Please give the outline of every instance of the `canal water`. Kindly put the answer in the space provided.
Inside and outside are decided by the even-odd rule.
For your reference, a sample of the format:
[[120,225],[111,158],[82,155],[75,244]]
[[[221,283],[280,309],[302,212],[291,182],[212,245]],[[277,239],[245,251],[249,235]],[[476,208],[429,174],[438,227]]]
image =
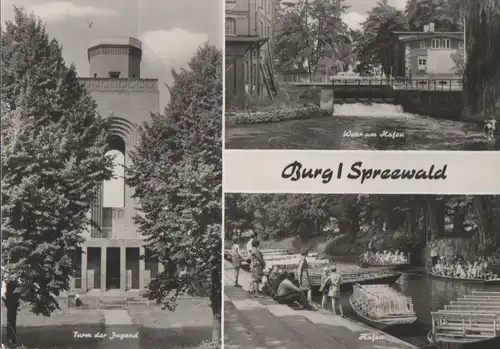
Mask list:
[[406,113],[402,111],[401,106],[389,104],[366,104],[351,104],[335,105],[335,112],[332,116],[303,120],[297,120],[274,123],[230,126],[225,129],[226,138],[225,149],[297,149],[370,150],[500,150],[500,136],[489,142],[484,135],[482,125],[471,123],[434,118]]
[[[431,312],[444,308],[444,306],[464,295],[472,293],[472,291],[496,291],[500,292],[500,286],[493,286],[466,284],[465,283],[439,280],[430,278],[423,272],[413,272],[409,271],[404,273],[392,287],[401,292],[412,299],[417,319],[416,323],[409,325],[399,325],[386,328],[384,331],[396,337],[412,344],[420,348],[433,349],[460,349],[459,345],[438,344],[433,346],[430,345],[427,339],[427,335],[431,329]],[[349,305],[350,292],[344,292],[341,296],[344,312],[347,317],[353,318],[358,320],[354,312]],[[320,303],[322,297],[318,294],[313,294],[313,301]],[[485,345],[478,345],[477,349],[488,349]],[[467,349],[476,349],[473,345],[471,348],[467,347]]]

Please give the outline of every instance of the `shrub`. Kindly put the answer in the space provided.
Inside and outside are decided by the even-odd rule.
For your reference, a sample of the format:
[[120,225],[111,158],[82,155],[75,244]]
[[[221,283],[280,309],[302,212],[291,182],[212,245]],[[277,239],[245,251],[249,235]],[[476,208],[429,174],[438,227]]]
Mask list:
[[258,111],[254,112],[250,111],[243,111],[230,113],[226,113],[226,125],[249,124],[272,123],[283,121],[292,120],[308,119],[318,117],[329,115],[326,111],[323,111],[318,105],[310,105],[300,108],[275,108],[262,111]]
[[218,341],[204,341],[197,347],[195,348],[198,349],[221,349],[221,343]]

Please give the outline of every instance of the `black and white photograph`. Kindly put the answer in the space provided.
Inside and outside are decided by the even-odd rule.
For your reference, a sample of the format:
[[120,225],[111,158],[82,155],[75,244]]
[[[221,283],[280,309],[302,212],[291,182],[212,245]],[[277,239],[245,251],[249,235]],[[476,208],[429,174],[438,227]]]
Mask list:
[[500,151],[500,134],[497,127],[500,110],[499,98],[500,92],[500,39],[497,26],[500,16],[500,3],[496,0],[273,0],[226,0],[225,77],[225,149],[405,150]]
[[300,348],[389,349],[479,349],[500,347],[500,208],[500,196],[349,194],[255,194],[225,193],[224,312],[224,343],[227,348]]
[[4,0],[2,5],[1,58],[1,134],[2,178],[1,277],[2,281],[1,332],[2,349],[154,349],[161,348],[184,349],[221,348],[222,270],[222,207],[223,3],[218,0],[85,0],[63,1],[37,0]]

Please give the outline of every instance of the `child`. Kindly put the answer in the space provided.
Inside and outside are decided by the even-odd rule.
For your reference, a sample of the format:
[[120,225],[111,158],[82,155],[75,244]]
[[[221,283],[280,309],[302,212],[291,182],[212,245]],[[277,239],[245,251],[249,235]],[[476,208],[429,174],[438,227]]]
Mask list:
[[321,305],[323,309],[327,309],[328,297],[329,292],[330,288],[330,277],[329,279],[330,273],[330,268],[328,267],[324,267],[322,276],[321,277],[321,284],[320,289],[319,289],[322,294],[322,298]]
[[234,268],[235,283],[234,286],[237,287],[241,287],[241,286],[238,282],[240,269],[241,259],[240,250],[237,237],[233,237],[232,253],[232,261]]
[[340,289],[342,282],[342,277],[337,271],[336,267],[331,268],[331,273],[329,277],[330,281],[330,289],[328,295],[331,299],[332,303],[332,310],[334,315],[336,315],[336,304],[338,304],[341,316],[342,317],[344,317],[343,310],[341,303],[340,296]]
[[496,129],[496,121],[494,116],[490,116],[488,120],[485,121],[484,131],[488,140],[492,140],[494,137]]

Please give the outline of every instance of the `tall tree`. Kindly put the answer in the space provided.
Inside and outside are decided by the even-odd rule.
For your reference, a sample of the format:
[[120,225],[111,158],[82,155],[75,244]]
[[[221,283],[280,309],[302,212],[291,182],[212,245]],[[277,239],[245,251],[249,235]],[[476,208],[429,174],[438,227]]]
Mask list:
[[350,30],[342,19],[342,15],[346,13],[349,7],[345,5],[344,0],[300,0],[295,4],[282,5],[277,18],[275,56],[281,69],[294,67],[307,69],[310,76],[320,73],[325,74],[333,73],[343,68],[345,58],[352,53],[351,47],[352,43]]
[[1,35],[2,55],[2,83],[1,87],[2,121],[2,278],[6,285],[6,292],[3,301],[7,309],[7,342],[16,343],[17,312],[21,301],[28,303],[33,313],[47,316],[59,306],[56,298],[62,290],[69,290],[69,277],[75,275],[75,266],[73,262],[79,244],[83,241],[82,234],[91,223],[88,213],[96,197],[98,185],[103,181],[112,178],[112,159],[105,156],[107,145],[107,125],[96,113],[96,104],[77,80],[74,66],[67,68],[61,54],[61,47],[55,39],[50,39],[44,24],[38,19],[15,7],[15,19],[6,23]]
[[423,30],[423,27],[431,22],[435,22],[435,29],[445,31],[453,31],[461,29],[461,22],[453,13],[449,0],[408,0],[407,2],[405,11],[408,23],[411,30]]
[[363,24],[363,32],[356,49],[358,57],[358,64],[355,71],[365,74],[370,73],[374,67],[381,66],[383,72],[387,75],[391,75],[391,68],[395,59],[392,38],[392,31],[404,30],[407,29],[407,25],[404,13],[389,5],[387,0],[379,0],[369,13],[367,18]]
[[500,59],[500,48],[497,43],[500,39],[500,0],[484,0],[478,1],[456,0],[449,0],[455,12],[455,17],[462,17],[465,22],[467,55],[464,76],[464,91],[467,113],[471,115],[479,115],[479,118],[484,118],[489,115],[499,115],[500,111],[500,67],[498,63]]
[[199,49],[186,68],[178,72],[173,71],[174,82],[170,89],[170,101],[163,114],[152,115],[152,120],[142,127],[140,144],[132,154],[132,165],[128,170],[127,183],[135,189],[135,197],[139,200],[140,213],[136,218],[141,234],[147,238],[146,245],[152,252],[152,256],[164,265],[164,271],[148,285],[147,297],[160,303],[166,308],[174,311],[178,295],[185,293],[210,297],[214,321],[213,340],[220,340],[221,298],[221,283],[222,167],[222,53],[214,47],[207,44]]

